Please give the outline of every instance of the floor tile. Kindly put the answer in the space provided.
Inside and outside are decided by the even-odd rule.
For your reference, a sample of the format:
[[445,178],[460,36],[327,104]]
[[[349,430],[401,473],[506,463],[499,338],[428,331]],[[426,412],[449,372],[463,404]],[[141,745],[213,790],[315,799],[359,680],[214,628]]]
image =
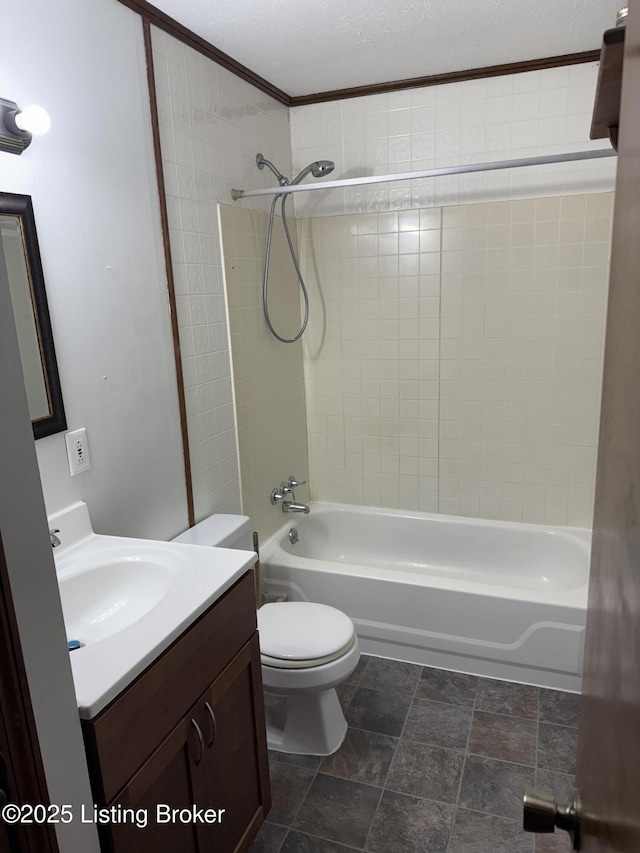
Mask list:
[[316,773],[306,768],[280,762],[270,763],[270,772],[272,799],[272,808],[268,816],[270,822],[288,826],[295,816]]
[[384,791],[365,849],[373,853],[445,853],[447,846],[454,811],[453,807],[388,791]]
[[293,828],[309,834],[358,848],[363,847],[381,795],[381,790],[371,786],[334,777],[319,773],[314,780],[297,815]]
[[421,676],[422,667],[418,665],[381,658],[371,657],[359,683],[359,687],[366,687],[379,690],[402,693],[413,696]]
[[538,732],[538,740],[537,761],[540,768],[557,771],[570,775],[575,773],[577,748],[577,729],[540,722]]
[[336,687],[336,690],[343,712],[346,712],[356,690],[356,683],[342,683]]
[[577,727],[579,719],[580,695],[554,690],[540,689],[540,698],[539,718],[541,722]]
[[532,835],[524,832],[521,821],[504,819],[496,816],[458,809],[455,819],[448,848],[448,853],[532,853],[534,840]]
[[536,761],[537,721],[491,713],[476,710],[474,713],[468,750],[471,753],[517,763],[535,765]]
[[346,714],[346,718],[350,726],[396,737],[401,735],[411,701],[410,696],[358,687],[352,699]]
[[522,801],[525,788],[534,786],[535,772],[533,768],[477,756],[470,755],[466,758],[459,801],[459,807],[520,821],[522,817]]
[[259,832],[250,849],[251,853],[279,853],[285,837],[288,831],[286,827],[277,826],[265,821]]
[[468,706],[473,706],[478,682],[478,678],[471,675],[424,667],[418,688],[416,693],[416,697],[457,705]]
[[386,783],[387,788],[398,792],[451,804],[456,802],[464,761],[464,752],[445,749],[402,739],[397,748]]
[[355,669],[351,675],[346,679],[344,683],[349,684],[357,684],[359,681],[367,666],[370,659],[369,655],[360,655],[359,661]]
[[362,730],[350,728],[342,745],[336,753],[324,759],[320,767],[321,772],[331,775],[377,786],[382,786],[385,782],[398,740],[389,736]]
[[280,849],[280,853],[350,853],[355,852],[358,848],[348,847],[341,844],[307,835],[291,829],[288,834],[284,844]]
[[536,788],[547,793],[552,796],[561,804],[570,803],[574,799],[575,793],[575,776],[539,768],[538,767],[536,781]]
[[492,712],[534,719],[538,718],[538,700],[539,688],[530,686],[490,679],[480,679],[476,697],[476,709]]
[[573,847],[570,837],[565,831],[556,830],[553,834],[537,835],[535,838],[535,849],[536,853],[572,853]]
[[287,753],[278,752],[274,750],[269,750],[268,755],[270,764],[275,762],[303,767],[313,770],[317,770],[321,762],[322,758],[318,756]]
[[458,707],[437,702],[415,699],[410,709],[405,728],[404,735],[407,739],[442,747],[462,750],[466,748],[472,717],[472,712],[469,708]]

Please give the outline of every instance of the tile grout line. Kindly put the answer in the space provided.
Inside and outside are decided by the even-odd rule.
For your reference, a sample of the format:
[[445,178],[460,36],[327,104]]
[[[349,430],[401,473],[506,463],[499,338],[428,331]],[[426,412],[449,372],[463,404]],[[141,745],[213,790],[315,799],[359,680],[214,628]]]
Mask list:
[[[301,800],[300,804],[287,828],[287,832],[283,838],[282,842],[277,852],[278,853],[282,848],[291,831],[297,831],[293,825],[299,814],[305,802],[310,790],[318,775],[321,765],[325,757],[321,757],[317,767],[308,785],[304,795]],[[361,680],[368,667],[372,656],[365,656],[368,658],[367,663],[354,685],[354,696],[356,690],[357,690]],[[350,706],[353,696],[349,702]]]
[[459,808],[459,803],[463,780],[466,766],[474,720],[474,716],[476,708],[480,683],[480,678],[476,676],[476,687],[473,704],[471,710],[471,719],[464,752],[464,757],[460,775],[460,779],[455,803],[453,805],[453,815],[446,849],[449,850]]
[[[289,834],[292,830],[296,831],[293,826],[294,823],[304,803],[312,785],[318,775],[323,758],[321,758],[313,774],[303,797],[302,798],[299,806],[292,818],[290,823],[286,827],[286,832],[276,853],[279,853]],[[362,673],[355,683],[354,694],[368,665],[368,662]]]
[[[539,743],[540,721],[540,696],[541,698],[540,688],[538,688],[537,703],[536,728],[536,742],[535,765],[534,781],[535,780],[536,789],[538,785],[538,774],[539,770],[538,761]],[[536,836],[534,835],[531,846],[531,850],[535,852],[537,847]]]
[[411,699],[397,743],[383,783],[380,797],[375,811],[362,850],[366,850],[374,823],[376,819],[386,788],[386,786],[390,771],[407,724],[408,719],[421,681],[424,670],[424,666],[420,665],[420,671]]

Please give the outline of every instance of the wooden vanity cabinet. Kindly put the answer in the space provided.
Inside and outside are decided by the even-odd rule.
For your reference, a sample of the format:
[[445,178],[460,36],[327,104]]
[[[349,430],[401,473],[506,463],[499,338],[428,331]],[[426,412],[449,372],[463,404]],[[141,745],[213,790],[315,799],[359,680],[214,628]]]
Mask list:
[[[259,647],[256,625],[253,573],[246,574],[130,686],[93,720],[82,721],[96,807],[106,807],[115,818],[98,826],[104,853],[126,853],[148,849],[160,853],[231,853],[248,850],[270,807],[270,797]],[[147,818],[147,827],[140,828],[129,812],[127,821],[117,822],[126,808]],[[195,810],[216,810],[214,823],[189,818]],[[172,820],[164,807],[158,816],[158,805],[185,811]]]

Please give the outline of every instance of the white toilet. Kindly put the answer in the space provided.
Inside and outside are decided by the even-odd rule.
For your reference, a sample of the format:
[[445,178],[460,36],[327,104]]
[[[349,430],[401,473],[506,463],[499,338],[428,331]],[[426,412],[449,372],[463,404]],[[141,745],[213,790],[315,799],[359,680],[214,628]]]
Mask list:
[[[319,755],[330,755],[340,747],[346,734],[347,725],[335,688],[353,672],[359,660],[359,646],[353,623],[345,614],[335,608],[315,603],[294,601],[270,603],[262,606],[257,612],[267,724],[267,739],[269,748],[279,752]],[[174,541],[191,544],[253,550],[250,519],[245,515],[212,515],[179,536]]]

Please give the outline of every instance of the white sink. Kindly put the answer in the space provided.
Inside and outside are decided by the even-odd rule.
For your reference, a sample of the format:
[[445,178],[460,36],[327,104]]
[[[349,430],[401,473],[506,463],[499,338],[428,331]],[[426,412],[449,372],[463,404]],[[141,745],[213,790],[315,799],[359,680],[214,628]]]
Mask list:
[[156,605],[171,589],[171,573],[159,563],[135,555],[115,561],[99,562],[91,567],[60,579],[59,583],[63,615],[68,639],[78,640],[84,645],[103,639],[137,621]]
[[90,719],[101,710],[239,579],[257,560],[254,552],[197,546],[179,543],[104,536],[93,533],[86,504],[76,503],[63,512],[49,517],[49,528],[58,528],[61,545],[55,548],[54,553],[67,639],[80,641],[81,647],[69,652],[80,717]]

